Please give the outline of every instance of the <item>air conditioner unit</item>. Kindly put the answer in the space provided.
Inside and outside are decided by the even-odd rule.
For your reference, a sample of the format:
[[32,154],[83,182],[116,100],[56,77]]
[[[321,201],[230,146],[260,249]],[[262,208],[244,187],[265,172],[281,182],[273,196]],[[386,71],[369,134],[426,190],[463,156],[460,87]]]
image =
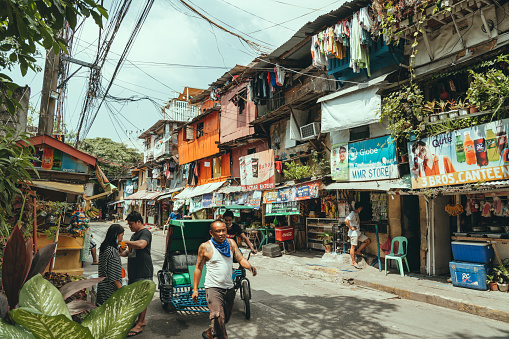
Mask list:
[[301,140],[305,140],[313,138],[316,138],[320,133],[320,123],[316,122],[314,122],[300,127]]

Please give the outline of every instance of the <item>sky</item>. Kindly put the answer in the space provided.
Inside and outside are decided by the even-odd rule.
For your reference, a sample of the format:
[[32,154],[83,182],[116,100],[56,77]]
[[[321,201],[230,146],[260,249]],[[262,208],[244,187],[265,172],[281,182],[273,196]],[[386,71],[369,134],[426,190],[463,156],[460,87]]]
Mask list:
[[[103,104],[86,138],[104,137],[123,142],[128,146],[143,149],[138,136],[158,120],[163,118],[160,107],[183,90],[185,86],[204,89],[235,65],[247,65],[260,54],[238,38],[215,27],[188,9],[178,0],[156,0],[109,92],[112,96],[124,98],[135,96],[151,97],[152,101],[144,100],[133,102],[112,102],[107,99],[108,105]],[[309,1],[301,0],[187,0],[185,1],[210,19],[228,29],[261,45],[269,52],[285,42],[304,24],[341,6],[344,1],[322,0]],[[106,88],[142,9],[147,1],[135,0],[132,4],[114,40],[102,71],[102,87]],[[69,80],[63,115],[67,129],[76,131],[88,84],[89,68],[83,67]],[[97,53],[98,27],[90,17],[83,23],[83,28],[76,32],[72,50],[72,58],[92,63]],[[28,85],[32,88],[30,102],[38,111],[40,107],[40,91],[42,87],[43,72],[38,73],[28,72],[24,77],[16,70],[9,74],[20,86]],[[111,13],[111,5],[119,1],[105,0],[104,7]],[[69,74],[74,73],[80,66],[71,63]],[[45,50],[38,62],[43,68]]]

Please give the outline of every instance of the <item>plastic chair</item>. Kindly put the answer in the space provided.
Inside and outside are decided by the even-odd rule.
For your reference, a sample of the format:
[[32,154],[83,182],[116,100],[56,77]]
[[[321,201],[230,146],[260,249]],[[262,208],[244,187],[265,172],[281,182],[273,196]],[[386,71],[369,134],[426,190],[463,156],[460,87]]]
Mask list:
[[[387,260],[396,260],[397,266],[399,268],[401,276],[404,277],[403,260],[404,258],[408,272],[410,272],[408,262],[406,257],[407,255],[407,247],[408,241],[406,237],[400,236],[392,239],[391,248],[391,252],[385,256],[385,275],[387,275]],[[394,254],[394,246],[395,242],[398,242],[398,252]]]
[[163,235],[165,235],[166,231],[169,230],[169,225],[168,224],[164,224],[163,227]]

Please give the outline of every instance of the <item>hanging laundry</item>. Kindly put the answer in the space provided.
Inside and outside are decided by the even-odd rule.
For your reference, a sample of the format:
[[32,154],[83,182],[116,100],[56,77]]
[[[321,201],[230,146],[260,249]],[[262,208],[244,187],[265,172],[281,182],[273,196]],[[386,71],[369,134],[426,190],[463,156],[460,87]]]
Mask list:
[[283,86],[285,81],[286,72],[284,68],[277,64],[276,64],[275,68],[276,76],[276,84],[279,86]]
[[318,68],[322,68],[327,66],[327,62],[325,58],[325,57],[321,51],[320,44],[319,35],[317,34],[312,37],[311,42],[311,53],[313,62],[313,66]]
[[354,71],[355,73],[359,73],[361,68],[367,69],[368,76],[371,76],[369,64],[369,49],[367,45],[362,45],[362,28],[359,21],[359,12],[355,12],[353,16],[351,24],[350,49],[350,66]]

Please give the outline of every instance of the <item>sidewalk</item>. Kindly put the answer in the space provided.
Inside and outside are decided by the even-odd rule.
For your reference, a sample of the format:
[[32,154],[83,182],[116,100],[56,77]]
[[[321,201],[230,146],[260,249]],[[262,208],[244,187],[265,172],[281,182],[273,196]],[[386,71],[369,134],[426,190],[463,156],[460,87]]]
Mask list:
[[509,322],[509,293],[484,291],[455,287],[443,278],[431,277],[415,274],[406,274],[403,278],[393,269],[386,277],[384,271],[367,265],[363,262],[360,270],[351,267],[349,255],[341,255],[324,257],[322,252],[306,250],[276,258],[265,257],[260,254],[251,257],[250,262],[260,270],[274,270],[289,274],[308,278],[312,277],[324,280],[379,290],[395,294],[399,297],[427,303],[501,321]]

